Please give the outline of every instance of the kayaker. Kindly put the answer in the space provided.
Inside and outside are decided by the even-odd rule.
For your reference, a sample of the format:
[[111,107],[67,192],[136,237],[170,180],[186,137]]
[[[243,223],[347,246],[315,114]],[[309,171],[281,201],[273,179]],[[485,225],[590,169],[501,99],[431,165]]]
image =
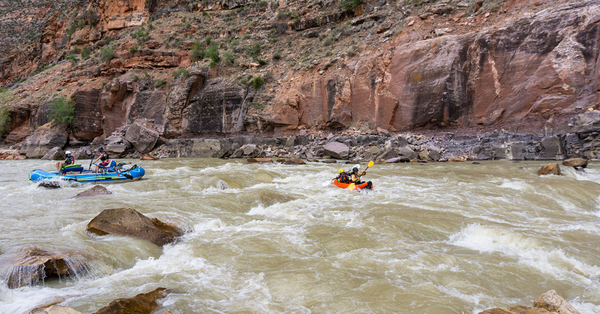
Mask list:
[[56,165],[57,172],[60,172],[62,168],[68,165],[73,165],[75,162],[75,160],[70,151],[66,151],[65,153],[66,157],[64,162],[57,162]]
[[[360,165],[356,164],[352,169],[351,176],[350,178],[352,183],[353,183],[357,186],[359,186],[365,183],[366,182],[361,181],[360,178],[366,174],[366,169],[361,173],[359,174]],[[371,189],[372,187],[372,182],[368,180],[367,184],[366,189]]]
[[[99,151],[99,156],[92,162],[94,163],[96,167],[94,171],[94,173],[98,173],[101,166],[102,167],[106,167],[108,166],[110,162],[108,154],[106,153],[102,147],[100,147],[98,151]],[[96,165],[96,161],[97,162],[100,161],[102,162],[98,165]]]
[[348,174],[343,169],[339,169],[338,171],[339,175],[334,179],[336,179],[341,183],[350,183],[350,178]]

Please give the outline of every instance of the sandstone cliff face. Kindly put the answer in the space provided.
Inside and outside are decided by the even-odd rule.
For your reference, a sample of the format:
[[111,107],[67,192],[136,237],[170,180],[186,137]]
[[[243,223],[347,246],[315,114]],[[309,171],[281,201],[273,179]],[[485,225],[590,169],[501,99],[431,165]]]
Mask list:
[[421,128],[469,127],[494,124],[521,124],[524,128],[530,123],[536,123],[538,127],[554,115],[575,113],[576,109],[598,103],[598,21],[600,17],[600,4],[597,0],[562,6],[510,22],[501,27],[463,35],[449,36],[404,44],[401,37],[371,55],[365,55],[356,60],[339,65],[342,71],[312,75],[289,83],[276,98],[280,105],[297,99],[299,103],[296,114],[300,117],[299,121],[287,121],[289,127],[300,125],[323,127],[347,127],[357,122],[396,131]]

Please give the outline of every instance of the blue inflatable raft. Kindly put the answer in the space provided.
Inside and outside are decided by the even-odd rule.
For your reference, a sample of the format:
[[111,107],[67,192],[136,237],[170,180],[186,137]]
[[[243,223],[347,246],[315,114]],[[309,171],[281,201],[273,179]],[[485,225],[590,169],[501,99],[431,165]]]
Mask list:
[[144,175],[145,171],[143,168],[136,165],[126,165],[122,167],[110,167],[101,169],[100,173],[94,173],[90,170],[84,170],[80,165],[75,165],[75,167],[71,167],[64,169],[59,173],[46,171],[37,169],[30,172],[29,179],[34,182],[47,180],[50,181],[65,181],[86,183],[87,182],[123,182],[137,180],[141,179]]

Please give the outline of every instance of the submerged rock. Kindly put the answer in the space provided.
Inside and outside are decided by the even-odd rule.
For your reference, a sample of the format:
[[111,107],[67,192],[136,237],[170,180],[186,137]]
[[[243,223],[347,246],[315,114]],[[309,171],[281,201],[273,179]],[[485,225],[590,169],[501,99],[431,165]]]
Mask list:
[[100,185],[95,185],[95,186],[82,192],[71,198],[72,199],[76,199],[80,198],[91,197],[99,195],[108,195],[113,193],[109,191],[104,187]]
[[283,164],[288,165],[302,165],[306,163],[302,160],[297,158],[293,158],[283,162]]
[[99,235],[113,234],[114,235],[129,236],[150,241],[156,245],[161,246],[173,242],[176,238],[181,236],[184,233],[176,227],[165,223],[155,218],[149,218],[135,210],[130,208],[117,208],[115,209],[106,209],[93,219],[90,222],[87,226],[87,231]]
[[556,163],[550,163],[541,167],[538,171],[538,175],[551,175],[549,174],[557,175],[561,175],[561,173],[559,165]]
[[534,302],[533,307],[521,306],[517,306],[504,309],[497,308],[489,309],[479,313],[480,314],[548,314],[552,313],[569,314],[579,314],[581,313],[565,300],[557,294],[555,290],[551,290],[538,297]]
[[43,187],[51,189],[54,189],[61,188],[61,186],[59,182],[55,181],[41,181],[38,186],[39,187]]
[[248,161],[246,162],[251,163],[271,163],[274,161],[270,158],[250,158],[246,160]]
[[58,305],[54,305],[47,308],[36,308],[30,311],[28,314],[80,314],[82,313],[71,308]]
[[33,285],[46,278],[58,277],[67,275],[71,277],[76,276],[87,269],[87,258],[81,254],[71,252],[49,251],[36,248],[25,248],[11,254],[4,254],[0,260],[0,277],[7,282],[8,287],[13,289],[28,285]]
[[169,294],[169,290],[162,288],[158,288],[155,290],[147,293],[139,294],[131,298],[126,298],[118,299],[113,301],[103,308],[93,314],[113,314],[118,313],[129,314],[151,314],[158,306],[157,300],[165,297]]
[[141,155],[140,160],[158,160],[159,158],[153,156],[147,153],[148,154],[142,154],[142,157]]

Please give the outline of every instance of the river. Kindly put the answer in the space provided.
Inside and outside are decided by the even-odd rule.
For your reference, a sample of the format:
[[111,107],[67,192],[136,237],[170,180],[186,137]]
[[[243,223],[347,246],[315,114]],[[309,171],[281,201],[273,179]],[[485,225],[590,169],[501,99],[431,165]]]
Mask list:
[[[104,185],[114,194],[75,200],[67,199],[93,186],[86,184],[47,190],[27,180],[30,169],[54,169],[54,162],[40,160],[0,161],[3,173],[0,177],[0,253],[9,253],[31,245],[43,249],[83,252],[93,259],[89,272],[77,278],[51,279],[37,285],[11,289],[0,280],[0,313],[26,313],[35,306],[57,301],[84,313],[93,313],[114,299],[129,297],[163,287],[172,291],[155,314],[171,309],[178,313],[477,313],[491,307],[531,306],[534,299],[552,288],[583,313],[600,313],[600,165],[592,163],[584,174],[563,166],[564,176],[536,176],[542,162],[516,162],[504,161],[473,163],[375,164],[365,177],[373,181],[375,191],[357,193],[322,184],[335,176],[340,165],[309,163],[305,165],[248,164],[243,160],[195,159],[165,159],[157,161],[131,160],[146,169],[146,176],[141,181]],[[92,237],[85,232],[87,223],[105,208],[131,207],[148,216],[179,224],[188,231],[178,242],[161,248],[142,240],[117,236]]]

